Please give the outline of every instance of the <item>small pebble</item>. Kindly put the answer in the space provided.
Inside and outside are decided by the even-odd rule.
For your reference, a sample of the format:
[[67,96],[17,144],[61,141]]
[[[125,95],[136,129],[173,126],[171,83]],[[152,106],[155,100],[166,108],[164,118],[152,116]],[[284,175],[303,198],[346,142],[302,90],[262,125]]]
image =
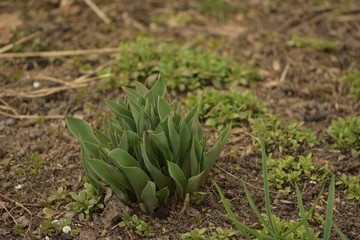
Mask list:
[[15,187],[16,190],[21,190],[23,186],[20,184],[16,186]]
[[71,231],[71,227],[70,226],[66,226],[62,228],[62,231],[65,233],[69,233]]
[[6,120],[6,125],[10,126],[14,124],[15,122],[15,120],[11,118]]
[[36,89],[40,87],[40,83],[38,82],[34,82],[33,84],[33,88],[37,88]]

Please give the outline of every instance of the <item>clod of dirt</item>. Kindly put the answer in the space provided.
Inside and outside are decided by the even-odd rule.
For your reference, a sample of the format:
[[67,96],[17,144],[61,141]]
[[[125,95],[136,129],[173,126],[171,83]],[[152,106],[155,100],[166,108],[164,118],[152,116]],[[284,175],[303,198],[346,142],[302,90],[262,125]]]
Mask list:
[[124,204],[117,196],[113,195],[108,202],[102,214],[101,213],[100,220],[102,221],[103,225],[104,228],[107,229],[119,222],[124,212],[129,213],[130,210],[128,206],[124,205]]
[[84,230],[86,231],[81,231],[80,233],[79,240],[95,240],[97,239],[96,234],[97,233],[93,230]]
[[81,10],[81,8],[79,4],[78,5],[76,0],[61,0],[60,5],[60,9],[63,15],[68,16],[74,15],[78,14]]

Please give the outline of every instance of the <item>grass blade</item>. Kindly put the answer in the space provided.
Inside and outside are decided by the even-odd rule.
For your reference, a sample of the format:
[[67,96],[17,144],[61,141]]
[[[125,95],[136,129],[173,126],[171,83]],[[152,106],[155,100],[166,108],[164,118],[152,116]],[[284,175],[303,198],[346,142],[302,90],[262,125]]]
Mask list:
[[348,240],[348,239],[341,231],[332,219],[332,224],[335,230],[340,236],[342,240]]
[[274,229],[269,225],[261,215],[256,206],[251,196],[248,191],[245,183],[243,181],[243,185],[245,192],[246,196],[251,207],[256,215],[267,230],[272,236],[276,237],[277,235],[277,234]]
[[266,155],[264,142],[262,137],[260,133],[258,131],[258,137],[260,144],[262,156],[263,177],[264,181],[264,189],[265,201],[266,209],[270,224],[270,228],[273,230],[268,232],[274,232],[272,233],[276,234],[276,230],[272,219],[271,209],[270,208],[269,185],[267,173],[267,157]]
[[335,184],[334,175],[331,179],[328,198],[326,216],[325,223],[323,240],[327,240],[330,239],[331,225],[332,225],[333,211],[335,196]]
[[[297,184],[295,183],[296,192],[297,200],[299,208],[301,218],[304,219],[305,217],[305,212],[300,191]],[[312,240],[312,239],[309,228],[307,220],[305,220],[304,225],[305,230],[307,238],[310,240]]]

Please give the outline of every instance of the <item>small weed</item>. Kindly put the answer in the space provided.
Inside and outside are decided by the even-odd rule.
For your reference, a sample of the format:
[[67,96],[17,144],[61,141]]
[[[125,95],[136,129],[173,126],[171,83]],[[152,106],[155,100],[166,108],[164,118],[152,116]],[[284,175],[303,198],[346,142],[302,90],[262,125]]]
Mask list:
[[198,91],[197,95],[189,92],[185,102],[186,106],[190,109],[194,106],[201,100],[201,104],[199,118],[205,120],[205,125],[221,129],[230,124],[231,122],[236,125],[248,123],[250,118],[256,118],[259,116],[264,114],[265,102],[257,101],[255,97],[251,91],[245,90],[240,92],[222,91],[210,88],[206,88],[202,91]]
[[340,78],[341,82],[341,85],[347,84],[349,89],[348,88],[349,96],[352,97],[360,99],[360,73],[358,70],[354,69],[350,69],[347,73]]
[[200,204],[202,200],[203,200],[206,195],[210,195],[212,193],[208,192],[193,192],[191,195],[190,199],[193,203],[194,201],[196,205]]
[[74,215],[78,214],[79,220],[89,220],[91,212],[104,208],[104,204],[100,203],[101,199],[101,197],[96,194],[95,190],[91,184],[87,183],[84,184],[85,189],[83,190],[79,193],[72,193],[74,192],[69,193],[75,202],[72,202],[67,205],[67,210],[71,211],[73,215]]
[[12,228],[14,232],[20,234],[24,232],[24,227],[21,225],[17,225]]
[[215,232],[211,232],[211,236],[210,239],[213,240],[233,240],[238,239],[238,238],[240,234],[238,231],[233,231],[235,230],[226,228],[224,229],[220,227],[218,227]]
[[208,236],[204,234],[207,230],[207,228],[202,228],[200,229],[196,228],[191,231],[186,233],[180,234],[178,235],[184,240],[197,240],[208,239]]
[[354,157],[358,157],[360,153],[360,116],[355,117],[348,117],[345,121],[343,118],[339,117],[337,121],[336,120],[332,120],[330,125],[327,130],[328,134],[335,140],[335,143],[331,146],[332,148],[349,149]]
[[147,224],[147,223],[140,219],[135,214],[131,216],[127,213],[124,213],[122,217],[122,222],[118,223],[119,227],[124,227],[131,230],[137,234],[138,235],[144,237],[149,237],[154,235],[152,232],[152,227]]
[[311,147],[315,146],[320,144],[315,135],[310,129],[302,128],[303,122],[294,121],[286,122],[279,120],[274,116],[268,116],[270,117],[265,117],[258,120],[252,121],[253,122],[252,126],[254,130],[258,128],[258,133],[262,135],[268,152],[273,151],[276,147],[280,147],[281,151],[286,151],[286,149],[296,150],[301,144],[307,145]]
[[[299,221],[292,220],[288,221],[282,220],[274,215],[272,215],[274,225],[278,228],[278,232],[280,233],[284,233],[295,226],[295,225],[299,223]],[[281,239],[288,240],[292,240],[296,239],[303,240],[308,239],[304,225],[302,225],[293,232],[288,235],[284,238]],[[313,229],[309,227],[309,228],[311,239],[315,240],[319,240],[322,238],[319,238],[320,232],[315,233]],[[268,236],[270,235],[268,230],[267,230],[263,224],[260,225],[264,228],[261,232],[261,233],[266,235]],[[268,216],[267,218],[266,214],[262,214],[263,218],[267,221],[268,221]]]
[[187,26],[192,20],[192,16],[187,12],[169,12],[171,13],[157,15],[153,20],[152,18],[152,22],[157,24],[161,24],[165,23],[169,25],[170,26]]
[[321,40],[309,37],[310,38],[304,38],[299,36],[295,33],[294,33],[291,40],[287,42],[288,45],[295,48],[300,48],[307,47],[309,46],[318,51],[335,51],[339,50],[340,47],[338,42]]
[[237,6],[234,6],[234,4],[230,5],[226,0],[196,0],[196,7],[198,11],[211,17],[221,22],[224,22],[229,13],[233,12],[237,10]]
[[117,64],[102,71],[100,74],[114,72],[113,77],[103,79],[103,90],[112,87],[120,87],[120,85],[129,85],[130,82],[135,80],[144,83],[148,86],[152,86],[158,77],[159,73],[166,79],[166,83],[172,94],[175,95],[177,90],[182,91],[196,89],[204,85],[211,85],[217,88],[229,85],[246,85],[259,79],[259,74],[257,69],[251,65],[238,63],[234,61],[231,57],[223,57],[212,51],[206,51],[200,47],[192,48],[186,45],[179,45],[174,42],[163,42],[157,45],[152,38],[145,37],[138,37],[136,40],[121,42],[119,47],[123,50],[121,54],[117,56]]
[[18,175],[36,175],[39,169],[42,165],[44,160],[38,152],[35,152],[33,155],[26,159],[24,160],[31,166],[25,168],[21,167],[18,165],[11,166],[11,170],[15,170]]
[[275,186],[279,189],[283,189],[285,184],[290,183],[299,182],[305,179],[318,182],[324,182],[331,178],[332,172],[328,169],[328,165],[326,164],[320,167],[319,167],[312,161],[315,157],[309,154],[305,157],[303,156],[299,156],[299,160],[295,162],[295,158],[289,155],[277,160],[271,158],[271,154],[268,158],[268,167],[269,171],[268,175],[269,185],[271,186]]
[[55,230],[58,226],[57,224],[53,223],[49,220],[43,220],[45,221],[41,224],[40,229],[40,233],[46,236],[51,236],[57,231]]
[[339,185],[343,184],[344,185],[347,187],[346,191],[348,194],[346,198],[349,199],[355,199],[359,201],[360,201],[360,176],[348,176],[344,174],[343,174],[340,181],[339,181],[335,184]]
[[[91,184],[85,182],[84,187],[86,188],[79,193],[71,192],[65,188],[68,186],[65,183],[63,187],[59,187],[57,191],[52,193],[52,195],[46,200],[41,202],[40,205],[45,207],[42,212],[46,215],[46,219],[50,219],[55,215],[61,213],[58,211],[61,205],[65,205],[64,207],[67,211],[66,216],[70,218],[78,214],[79,220],[89,220],[91,213],[98,210],[104,208],[102,196],[97,195],[94,189]],[[107,191],[105,198],[108,198],[110,193]]]

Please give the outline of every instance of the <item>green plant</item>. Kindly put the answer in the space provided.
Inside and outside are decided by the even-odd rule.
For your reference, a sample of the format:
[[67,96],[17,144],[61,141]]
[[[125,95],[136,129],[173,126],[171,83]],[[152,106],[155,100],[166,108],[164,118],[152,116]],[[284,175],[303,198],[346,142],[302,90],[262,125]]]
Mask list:
[[90,183],[99,191],[104,188],[99,179],[101,179],[108,183],[121,200],[127,203],[130,198],[136,197],[143,211],[152,214],[159,201],[165,205],[170,194],[176,191],[179,198],[183,199],[186,194],[194,192],[205,180],[216,158],[225,144],[230,132],[230,126],[221,133],[211,149],[206,151],[206,140],[197,117],[199,109],[196,105],[185,118],[181,113],[181,105],[176,99],[170,104],[163,99],[167,88],[163,80],[159,79],[151,90],[140,83],[136,82],[136,91],[128,88],[123,88],[127,98],[119,98],[118,102],[107,100],[107,104],[114,113],[115,117],[105,117],[104,124],[104,132],[96,131],[98,138],[96,138],[89,124],[82,120],[70,117],[66,117],[69,129],[81,143],[82,162]]
[[344,184],[347,188],[346,191],[348,194],[346,198],[349,199],[355,199],[359,201],[360,201],[360,176],[348,176],[344,174],[342,174],[341,180],[336,183],[338,185]]
[[318,51],[336,51],[340,49],[339,43],[334,41],[329,41],[321,40],[309,37],[310,38],[304,38],[299,36],[295,33],[292,34],[292,39],[286,43],[290,46],[297,48],[301,48],[309,46]]
[[349,92],[349,96],[360,99],[360,73],[358,70],[354,69],[350,69],[347,73],[340,78],[342,87],[346,82],[348,84]]
[[311,153],[305,157],[300,155],[298,161],[295,161],[295,158],[289,155],[282,157],[279,159],[273,159],[270,154],[268,158],[268,170],[269,168],[268,176],[269,186],[275,186],[279,189],[283,188],[285,184],[290,183],[298,182],[305,179],[318,182],[324,182],[330,179],[332,174],[330,170],[328,169],[328,165],[326,164],[320,167],[319,167],[313,162],[314,156],[313,158]]
[[237,5],[235,7],[233,2],[231,5],[225,0],[196,0],[195,3],[196,3],[196,7],[200,12],[216,19],[217,20],[222,22],[226,20],[226,16],[237,9]]
[[40,233],[47,236],[51,236],[57,231],[55,230],[58,226],[58,225],[53,223],[49,220],[44,220],[40,227]]
[[[218,185],[214,182],[216,188],[219,194],[228,215],[222,215],[226,218],[232,221],[245,237],[249,240],[251,239],[249,234],[254,236],[258,239],[271,239],[275,240],[280,239],[289,239],[288,237],[292,234],[296,233],[296,230],[303,226],[306,237],[306,239],[313,239],[312,236],[317,237],[312,234],[313,233],[309,227],[307,221],[312,214],[324,190],[324,186],[311,208],[307,213],[305,212],[299,188],[297,184],[295,183],[296,194],[301,220],[288,229],[287,227],[284,230],[282,221],[277,219],[271,212],[270,203],[270,197],[268,175],[267,160],[264,143],[260,133],[259,136],[259,141],[261,149],[264,185],[265,200],[266,214],[266,218],[260,213],[255,204],[247,189],[245,182],[243,184],[246,196],[251,207],[254,212],[259,219],[265,230],[261,231],[250,228],[237,220],[236,218]],[[331,227],[333,226],[336,231],[341,237],[343,239],[347,239],[346,237],[335,224],[332,218],[335,198],[335,180],[332,176],[329,190],[326,215],[323,239],[328,240],[330,236]]]
[[234,240],[239,238],[237,237],[241,234],[237,231],[235,231],[232,229],[217,227],[216,230],[211,232],[211,236],[210,239],[213,240]]
[[38,174],[37,173],[39,169],[42,165],[44,160],[42,156],[37,152],[36,152],[24,161],[30,164],[30,166],[25,168],[21,167],[18,165],[11,166],[11,169],[17,171],[15,172],[19,175],[27,174],[32,175]]
[[204,235],[207,230],[207,228],[202,228],[200,229],[196,228],[191,231],[186,233],[180,234],[178,235],[184,240],[197,240],[208,239],[208,236],[206,235]]
[[196,192],[196,191],[192,193],[190,197],[190,200],[194,202],[195,202],[196,205],[200,204],[202,200],[203,200],[205,195],[209,195],[212,193],[208,192]]
[[250,82],[258,80],[260,77],[257,69],[252,65],[238,63],[228,57],[222,57],[216,53],[211,51],[206,51],[200,47],[195,48],[191,48],[187,45],[180,45],[173,42],[164,42],[156,44],[153,39],[146,37],[139,37],[133,40],[120,43],[121,53],[117,57],[117,64],[103,70],[99,74],[114,72],[113,77],[103,79],[104,85],[104,89],[111,87],[120,87],[120,85],[129,85],[130,81],[136,80],[150,86],[154,83],[160,72],[166,81],[167,85],[173,95],[176,95],[176,91],[193,90],[205,85],[211,85],[217,88],[232,85],[246,85]]
[[21,225],[17,225],[13,227],[12,230],[16,233],[20,234],[24,232],[24,227]]
[[205,120],[205,125],[216,127],[220,130],[232,122],[235,125],[239,125],[244,123],[248,123],[250,118],[256,118],[259,116],[264,114],[265,102],[257,101],[255,97],[251,91],[247,90],[237,91],[239,92],[223,91],[217,90],[207,87],[203,91],[199,91],[196,95],[190,92],[189,92],[185,103],[188,108],[195,106],[201,100],[200,114],[199,112],[199,118]]
[[313,132],[309,129],[303,127],[304,122],[293,121],[287,122],[279,120],[274,116],[265,116],[261,118],[250,121],[255,135],[257,130],[263,137],[267,151],[273,151],[277,147],[279,147],[281,151],[286,151],[288,149],[296,150],[301,144],[305,144],[311,147],[320,144]]
[[[304,225],[302,225],[296,229],[284,238],[282,239],[291,240],[296,240],[294,239],[303,240],[309,240],[307,239],[319,240],[320,238],[319,239],[320,232],[315,233],[313,229],[312,228],[308,228],[311,238],[308,237],[306,230]],[[284,233],[289,230],[295,226],[300,222],[292,220],[288,221],[282,220],[274,215],[272,215],[274,226],[276,226],[278,232],[283,233]],[[263,228],[264,229],[260,232],[265,235],[270,235],[269,231],[266,228],[264,224],[260,224]],[[268,219],[267,215],[263,214],[262,215],[267,222],[269,220]]]
[[348,117],[345,121],[343,118],[339,117],[337,121],[336,120],[332,120],[330,125],[327,130],[328,134],[335,140],[335,143],[330,146],[333,148],[350,149],[354,157],[359,156],[360,152],[360,116],[355,117]]
[[117,225],[120,227],[124,227],[129,229],[133,231],[138,235],[141,236],[145,236],[149,237],[154,235],[152,232],[152,227],[147,224],[147,223],[140,219],[135,214],[131,216],[127,213],[124,213],[122,217],[122,221]]
[[87,183],[84,184],[85,189],[79,192],[78,194],[73,192],[70,193],[71,197],[76,201],[69,203],[66,207],[66,209],[73,213],[69,215],[71,217],[77,214],[78,214],[79,220],[89,220],[91,212],[104,208],[104,204],[102,203],[101,202],[101,198],[96,192],[94,188],[91,184]]

